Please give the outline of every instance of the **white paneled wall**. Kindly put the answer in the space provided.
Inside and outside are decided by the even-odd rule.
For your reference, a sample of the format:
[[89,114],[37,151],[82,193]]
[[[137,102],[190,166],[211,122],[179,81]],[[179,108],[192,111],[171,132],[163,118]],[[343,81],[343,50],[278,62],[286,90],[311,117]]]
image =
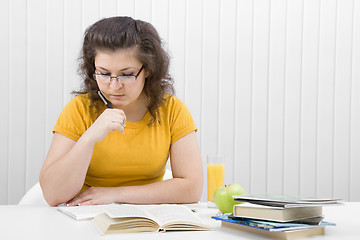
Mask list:
[[[80,80],[76,72],[84,29],[102,17],[127,15],[150,22],[156,27],[172,57],[171,72],[175,80],[177,96],[187,104],[199,129],[198,133],[204,164],[207,155],[224,155],[226,162],[226,183],[237,182],[244,186],[247,192],[263,192],[292,194],[319,197],[337,197],[352,201],[360,201],[360,0],[177,0],[30,0],[0,0],[0,58],[1,88],[0,99],[2,115],[0,119],[0,204],[16,204],[27,189],[36,182],[52,138],[52,128],[62,108],[72,98],[70,91],[80,89]],[[206,193],[205,184],[203,201]]]

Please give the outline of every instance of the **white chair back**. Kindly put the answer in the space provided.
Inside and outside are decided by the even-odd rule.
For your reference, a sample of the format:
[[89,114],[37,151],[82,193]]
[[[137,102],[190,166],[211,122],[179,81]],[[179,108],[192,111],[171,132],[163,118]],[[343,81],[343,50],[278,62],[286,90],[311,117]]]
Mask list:
[[24,196],[22,198],[19,203],[19,205],[39,205],[48,206],[48,205],[43,196],[42,190],[38,181],[32,188],[28,190]]

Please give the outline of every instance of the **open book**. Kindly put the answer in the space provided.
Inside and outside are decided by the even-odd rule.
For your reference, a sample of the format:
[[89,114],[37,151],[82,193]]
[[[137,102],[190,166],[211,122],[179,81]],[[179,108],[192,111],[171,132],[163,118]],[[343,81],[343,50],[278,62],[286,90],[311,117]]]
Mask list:
[[59,206],[57,209],[61,212],[71,217],[76,220],[89,220],[98,215],[105,212],[108,209],[118,205],[119,204],[113,203],[112,204],[96,205],[75,206],[68,207],[64,206]]
[[148,205],[150,206],[142,205],[117,205],[106,209],[105,213],[98,215],[93,218],[93,221],[102,234],[122,233],[141,232],[150,232],[176,230],[210,230],[213,228],[206,224],[194,213],[187,207],[180,205],[168,204],[170,205]]

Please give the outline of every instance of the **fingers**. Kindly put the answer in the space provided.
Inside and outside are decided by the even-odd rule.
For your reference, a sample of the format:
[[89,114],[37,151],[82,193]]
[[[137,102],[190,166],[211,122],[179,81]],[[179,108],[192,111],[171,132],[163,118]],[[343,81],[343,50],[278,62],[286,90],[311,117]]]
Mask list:
[[125,133],[125,124],[120,122],[112,121],[112,131],[116,131],[117,130],[121,132],[121,133]]
[[77,196],[75,198],[68,202],[68,206],[75,206],[92,205],[105,204],[114,203],[114,199],[110,196],[112,196],[111,192],[112,194],[111,188],[93,187],[90,188],[84,191]]
[[[84,194],[82,194],[86,192],[85,190],[84,192],[80,194],[74,198],[70,201],[69,201],[67,205],[70,206],[78,206],[82,205],[82,204],[86,198],[85,197],[84,199]],[[86,193],[85,196],[86,197]]]
[[94,142],[94,143],[103,141],[105,138],[109,133],[117,130],[121,132],[121,133],[125,133],[125,130],[126,116],[123,110],[119,109],[106,109],[95,121],[86,131],[84,135],[90,142]]
[[94,199],[94,192],[95,188],[92,187],[84,191],[78,195],[67,204],[70,206],[77,206],[88,205],[92,205],[97,204],[93,201]]
[[77,206],[81,206],[92,205],[98,205],[98,204],[90,200],[88,201],[77,204]]
[[67,206],[78,206],[93,205],[98,205],[98,202],[97,204],[94,200],[93,202],[93,199],[90,199],[86,201],[80,201],[79,199],[74,201],[73,201],[68,204]]
[[126,116],[124,111],[120,109],[108,109],[108,111],[109,111],[113,114],[112,118],[113,116],[113,122],[116,122],[122,125],[123,127],[124,128],[126,124]]
[[123,110],[119,109],[106,109],[103,114],[104,114],[106,119],[109,121],[111,121],[112,131],[118,130],[123,133],[126,131],[124,131],[126,124],[126,116]]

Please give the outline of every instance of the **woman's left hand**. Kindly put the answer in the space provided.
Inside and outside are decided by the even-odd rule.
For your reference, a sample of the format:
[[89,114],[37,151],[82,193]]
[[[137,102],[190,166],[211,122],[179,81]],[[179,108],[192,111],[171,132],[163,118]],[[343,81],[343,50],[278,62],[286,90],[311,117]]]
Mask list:
[[91,187],[78,195],[68,203],[69,206],[73,206],[92,205],[109,204],[115,202],[115,198],[112,196],[115,196],[116,188],[110,187]]

